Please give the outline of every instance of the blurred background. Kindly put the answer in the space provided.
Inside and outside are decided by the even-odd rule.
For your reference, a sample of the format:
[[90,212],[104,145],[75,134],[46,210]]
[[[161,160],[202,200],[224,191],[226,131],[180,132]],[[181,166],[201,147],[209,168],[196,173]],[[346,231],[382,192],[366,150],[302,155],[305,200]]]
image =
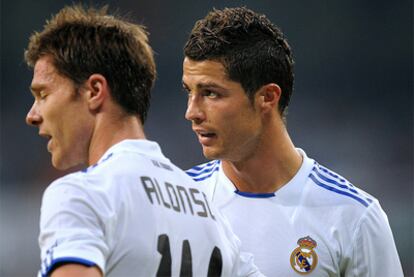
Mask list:
[[[310,157],[348,178],[351,182],[378,198],[389,218],[406,276],[414,276],[413,263],[413,184],[413,4],[411,0],[388,1],[384,0],[370,1],[349,0],[345,1],[278,1],[198,1],[194,0],[168,1],[154,0],[150,1],[123,0],[119,1],[87,1],[96,4],[109,4],[111,11],[117,10],[149,28],[151,44],[156,52],[158,75],[146,128],[148,138],[158,141],[163,147],[164,153],[184,169],[205,161],[197,141],[184,117],[187,97],[181,88],[182,60],[182,48],[195,21],[203,16],[211,9],[244,5],[258,12],[264,13],[284,31],[294,52],[296,67],[295,88],[288,115],[288,128],[296,146],[304,149]],[[32,103],[29,87],[32,75],[24,63],[23,52],[33,30],[40,30],[50,15],[73,1],[55,0],[44,1],[3,0],[1,4],[1,60],[0,205],[0,276],[34,276],[39,268],[40,260],[37,242],[39,211],[42,192],[51,181],[65,173],[55,171],[51,166],[50,157],[46,150],[46,140],[37,137],[37,129],[25,126],[25,116]]]

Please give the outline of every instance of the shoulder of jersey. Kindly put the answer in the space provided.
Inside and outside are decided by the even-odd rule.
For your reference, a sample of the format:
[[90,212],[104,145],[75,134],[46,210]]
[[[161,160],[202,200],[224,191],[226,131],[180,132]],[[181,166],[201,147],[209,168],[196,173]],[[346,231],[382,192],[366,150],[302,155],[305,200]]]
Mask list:
[[218,173],[220,166],[220,160],[215,160],[195,166],[187,170],[186,171],[187,175],[189,175],[193,180],[197,182],[204,181],[210,179],[215,175]]
[[346,179],[338,174],[315,162],[313,167],[309,175],[309,179],[316,187],[321,188],[326,191],[326,196],[333,198],[337,201],[344,201],[344,203],[348,203],[355,204],[355,206],[366,207],[370,206],[374,201],[378,201],[373,196],[355,186]]
[[113,165],[108,163],[109,160],[113,159],[113,155],[109,154],[108,156],[103,159],[99,162],[95,164],[76,172],[70,173],[57,179],[51,183],[50,188],[51,186],[55,186],[58,184],[77,184],[79,185],[90,176],[92,176],[96,174],[99,175],[101,170],[105,171],[107,170],[107,166],[111,167]]

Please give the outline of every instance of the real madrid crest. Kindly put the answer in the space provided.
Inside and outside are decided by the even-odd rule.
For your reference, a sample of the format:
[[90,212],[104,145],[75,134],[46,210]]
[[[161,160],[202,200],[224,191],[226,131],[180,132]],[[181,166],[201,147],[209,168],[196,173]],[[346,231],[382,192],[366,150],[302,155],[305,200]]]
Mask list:
[[297,242],[299,246],[295,249],[293,251],[290,258],[290,262],[292,267],[297,273],[302,274],[307,274],[313,271],[313,269],[317,266],[318,258],[316,253],[314,249],[317,245],[316,241],[309,236],[305,236],[307,237],[300,238]]

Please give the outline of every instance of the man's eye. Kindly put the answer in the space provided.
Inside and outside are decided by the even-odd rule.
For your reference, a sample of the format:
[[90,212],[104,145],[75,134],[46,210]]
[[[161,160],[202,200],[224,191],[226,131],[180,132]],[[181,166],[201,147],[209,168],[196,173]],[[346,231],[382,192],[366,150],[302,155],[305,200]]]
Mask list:
[[206,91],[205,92],[205,96],[209,97],[210,98],[214,98],[218,97],[218,94],[217,93],[213,91],[208,90]]
[[192,96],[191,95],[191,91],[189,90],[185,87],[182,88],[182,89],[185,94],[187,94],[188,97]]
[[46,93],[42,91],[42,92],[39,93],[40,99],[44,99],[48,96],[47,95]]

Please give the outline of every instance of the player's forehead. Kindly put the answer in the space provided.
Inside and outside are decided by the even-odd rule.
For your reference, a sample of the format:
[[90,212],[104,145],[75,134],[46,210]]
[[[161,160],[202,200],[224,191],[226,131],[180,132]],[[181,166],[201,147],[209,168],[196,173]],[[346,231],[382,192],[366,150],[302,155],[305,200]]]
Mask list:
[[221,62],[214,60],[207,60],[197,61],[190,59],[186,57],[183,62],[183,74],[182,79],[184,86],[192,87],[203,86],[225,86],[229,83],[234,82],[228,78],[227,72],[224,66]]
[[44,87],[52,84],[56,82],[59,78],[63,78],[58,72],[56,68],[53,63],[53,58],[49,56],[43,56],[39,58],[35,64],[33,72],[33,76],[31,84],[31,91],[35,91]]

